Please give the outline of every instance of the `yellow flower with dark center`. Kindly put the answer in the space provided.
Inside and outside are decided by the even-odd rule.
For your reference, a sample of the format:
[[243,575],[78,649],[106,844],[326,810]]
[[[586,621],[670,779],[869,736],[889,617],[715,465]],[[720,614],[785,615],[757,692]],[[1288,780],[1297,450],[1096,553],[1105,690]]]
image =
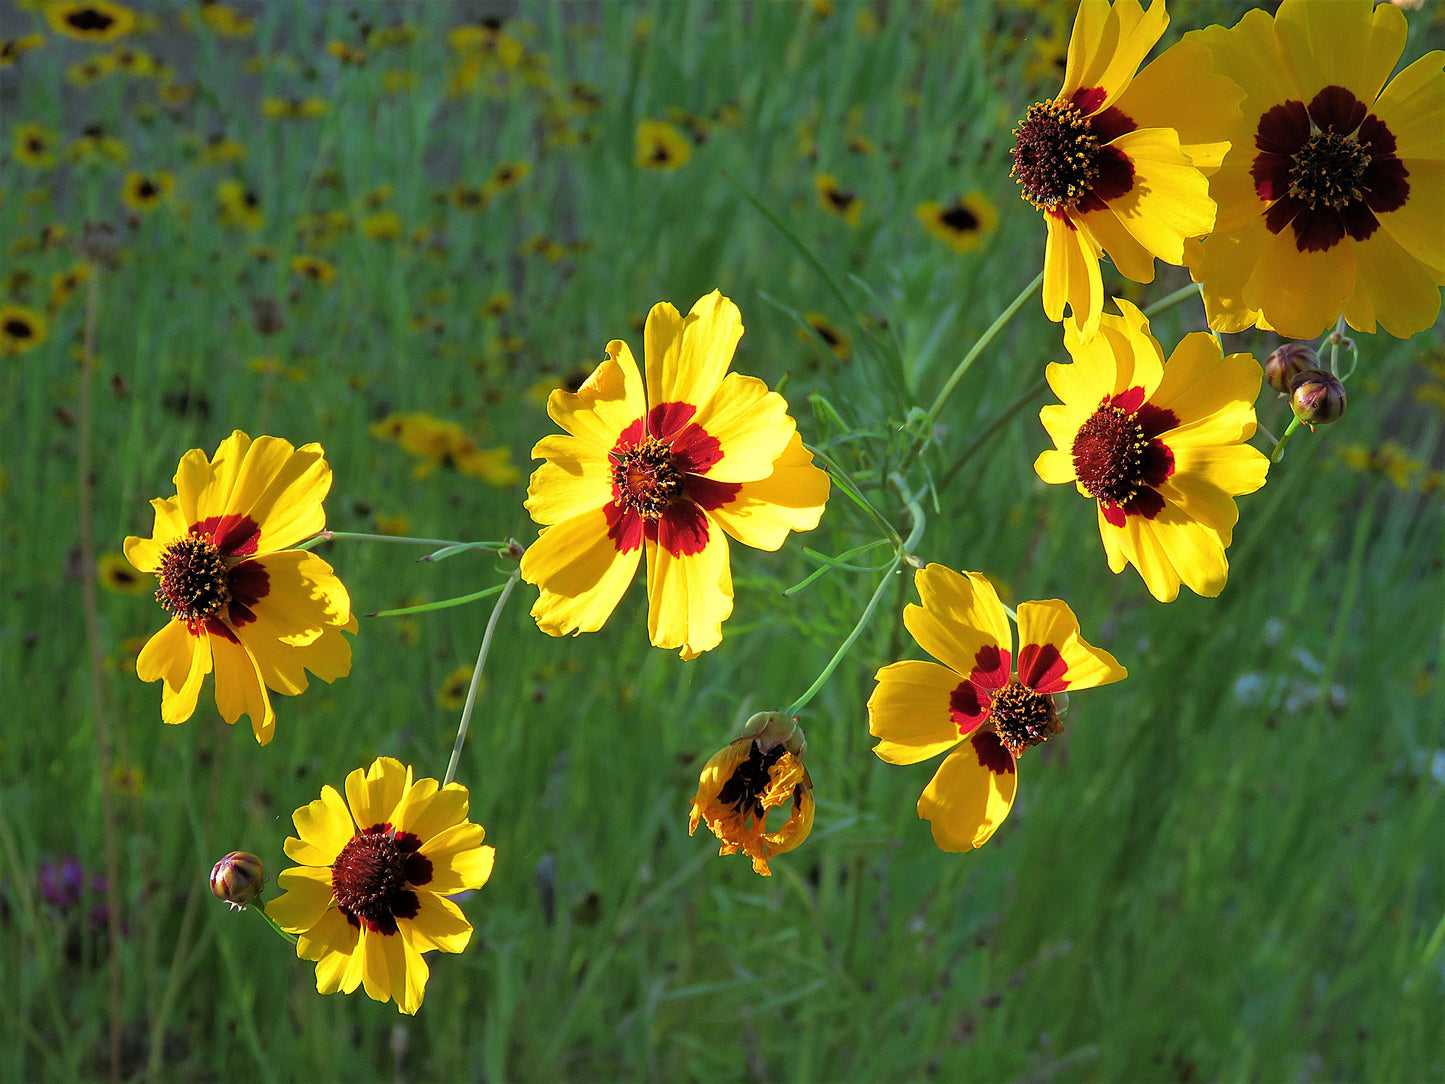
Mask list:
[[248,151],[245,145],[220,133],[216,133],[209,138],[201,154],[202,161],[208,164],[224,163],[243,160],[247,157]]
[[851,343],[848,337],[822,314],[815,312],[809,312],[803,315],[805,320],[815,334],[839,360],[847,361],[851,356]]
[[254,31],[255,20],[244,16],[235,8],[218,0],[201,0],[199,8],[203,20],[212,31],[222,37],[235,38],[249,37]]
[[79,137],[66,148],[63,159],[69,164],[103,161],[122,164],[128,160],[129,152],[124,143],[115,137],[108,134],[101,125],[93,124],[87,126]]
[[1211,186],[1220,208],[1218,229],[1188,250],[1191,276],[1202,285],[1211,327],[1234,333],[1253,326],[1272,328],[1287,338],[1313,339],[1343,316],[1352,328],[1373,333],[1377,325],[1401,338],[1431,327],[1439,316],[1445,272],[1445,181],[1440,165],[1445,149],[1445,51],[1430,52],[1385,83],[1406,45],[1407,21],[1396,7],[1352,0],[1322,5],[1285,0],[1275,17],[1252,10],[1232,30],[1214,26],[1186,37],[1211,49],[1218,69],[1245,88],[1243,115],[1231,135],[1233,148]]
[[267,745],[274,735],[275,714],[267,689],[291,696],[307,689],[306,670],[328,683],[350,672],[351,648],[342,631],[357,631],[348,593],[329,565],[313,553],[291,548],[325,528],[322,502],[331,485],[331,470],[318,443],[297,449],[281,438],[263,436],[254,440],[236,430],[209,459],[200,448],[185,454],[175,474],[176,496],[152,501],[155,522],[151,538],[127,537],[123,551],[134,568],[158,575],[157,600],[172,619],[147,643],[136,663],[142,681],[163,681],[162,718],[166,723],[182,723],[194,713],[205,676],[214,670],[216,706],[228,724],[248,714],[258,741]]
[[66,70],[66,80],[77,87],[86,88],[94,85],[117,71],[117,67],[113,56],[108,54],[87,57],[68,66]]
[[329,42],[326,47],[326,51],[343,65],[358,67],[364,67],[370,58],[364,49],[352,46],[338,38]]
[[412,768],[383,756],[366,771],[357,769],[346,778],[345,798],[331,785],[323,787],[320,799],[294,811],[297,835],[286,839],[285,854],[300,865],[281,872],[277,883],[286,893],[266,905],[267,912],[283,929],[298,935],[297,957],[315,962],[318,993],[351,992],[361,986],[373,1001],[394,1000],[402,1014],[414,1015],[421,1006],[430,971],[422,952],[461,953],[470,941],[473,928],[451,896],[483,887],[494,868],[495,848],[483,845],[484,828],[468,820],[469,796],[466,787],[429,778],[413,781]]
[[0,69],[12,66],[23,53],[39,47],[44,44],[45,40],[44,36],[39,34],[31,34],[16,38],[0,38]]
[[391,210],[382,210],[362,218],[357,225],[363,236],[377,241],[391,241],[399,239],[403,232],[403,225],[398,214]]
[[947,207],[935,201],[926,201],[917,207],[915,214],[928,233],[945,243],[957,254],[974,250],[997,228],[998,216],[991,202],[981,192],[973,191],[956,199]]
[[80,3],[69,0],[56,0],[45,4],[43,11],[50,26],[55,32],[74,38],[96,42],[109,42],[135,31],[137,24],[136,16],[131,10],[110,0],[86,0]]
[[222,227],[254,232],[264,224],[265,215],[256,192],[236,179],[228,179],[220,182],[216,189],[217,220]]
[[557,636],[600,629],[619,603],[646,551],[651,643],[691,658],[721,642],[721,624],[733,608],[727,536],[767,552],[779,549],[790,531],[812,530],[821,517],[830,489],[829,477],[814,465],[783,399],[758,379],[726,373],[743,330],[738,308],[716,290],[698,301],[685,319],[667,302],[654,306],[644,328],[646,383],[628,346],[618,339],[607,344],[607,356],[575,395],[558,389],[548,399],[548,414],[569,434],[546,437],[532,448],[532,457],[547,460],[532,476],[526,507],[543,529],[520,563],[523,578],[541,589],[531,613],[543,631]]
[[137,47],[126,46],[117,48],[112,52],[111,57],[117,70],[133,77],[144,78],[164,76],[171,74],[162,62],[158,61],[154,56],[145,50]]
[[[436,704],[443,710],[453,712],[460,710],[464,704],[474,670],[473,666],[465,665],[457,668],[445,678],[436,693]],[[481,680],[485,683],[485,675]]]
[[337,271],[334,265],[318,257],[304,254],[297,254],[291,258],[291,267],[293,272],[324,287],[332,286],[337,277]]
[[825,210],[841,218],[851,227],[856,227],[861,219],[864,202],[854,191],[842,188],[834,177],[827,173],[820,173],[815,176],[815,184],[820,204]]
[[27,352],[44,342],[48,334],[48,325],[41,314],[27,307],[3,303],[0,307],[0,356],[9,357]]
[[121,553],[106,553],[97,558],[97,581],[102,588],[121,594],[150,594],[154,583],[149,577],[138,573]]
[[1063,404],[1043,407],[1040,418],[1056,447],[1039,454],[1034,467],[1045,483],[1074,483],[1080,493],[1097,500],[1099,527],[1112,572],[1133,564],[1156,599],[1167,602],[1176,598],[1181,582],[1200,595],[1216,597],[1224,587],[1229,569],[1225,555],[1238,514],[1234,498],[1263,486],[1270,460],[1246,443],[1256,429],[1254,407],[1262,382],[1262,369],[1250,354],[1223,355],[1217,339],[1203,331],[1186,336],[1166,362],[1143,314],[1127,301],[1115,300],[1123,316],[1103,315],[1098,334],[1086,343],[1072,325],[1065,326],[1065,344],[1075,364],[1050,364],[1045,375]]
[[[689,835],[703,822],[721,843],[719,856],[742,853],[751,858],[755,874],[770,876],[769,859],[797,848],[809,836],[814,818],[813,784],[803,763],[806,741],[796,722],[780,712],[764,712],[749,719],[742,736],[711,757],[700,774],[697,795],[692,799]],[[786,812],[784,823],[771,833],[765,829],[770,812],[776,809]]]
[[635,135],[635,163],[639,168],[667,171],[675,171],[687,163],[692,153],[692,145],[679,128],[666,120],[644,120],[639,123]]
[[494,318],[502,316],[511,309],[513,302],[512,294],[508,291],[502,290],[491,295],[478,311],[483,317]]
[[34,169],[47,169],[55,166],[55,147],[58,137],[55,131],[43,125],[31,123],[16,126],[12,134],[12,155],[19,164]]
[[50,290],[47,306],[48,311],[53,314],[65,305],[88,280],[91,272],[90,264],[78,263],[68,270],[54,273],[50,280]]
[[500,162],[494,169],[483,190],[489,196],[494,196],[513,188],[527,177],[531,170],[530,164],[522,160]]
[[300,98],[287,98],[267,97],[261,104],[262,115],[269,119],[314,119],[324,116],[329,110],[329,104],[323,99],[318,97]]
[[175,187],[175,176],[167,171],[157,171],[150,173],[143,173],[132,171],[127,175],[122,190],[122,199],[126,206],[138,212],[148,212],[155,209],[168,200]]
[[879,740],[873,751],[888,764],[911,765],[951,750],[925,789],[917,805],[919,817],[930,821],[934,840],[944,851],[959,852],[983,846],[1008,815],[1016,794],[1018,761],[1024,752],[1061,732],[1062,695],[1119,681],[1128,674],[1110,654],[1083,641],[1074,612],[1060,600],[1022,602],[1017,608],[1018,654],[1007,613],[991,583],[978,572],[958,573],[938,563],[917,571],[915,581],[922,605],[907,605],[903,623],[920,646],[937,661],[909,660],[884,666],[876,674],[877,686],[868,703],[870,733]]
[[1099,256],[1106,253],[1122,276],[1138,282],[1153,281],[1155,259],[1182,265],[1185,240],[1210,232],[1216,211],[1207,180],[1229,148],[1228,135],[1238,117],[1239,87],[1213,73],[1210,51],[1196,41],[1177,43],[1136,75],[1136,68],[1161,37],[1168,22],[1163,0],[1154,0],[1146,13],[1137,0],[1082,0],[1074,25],[1063,87],[1054,99],[1033,104],[1016,128],[1012,174],[1020,184],[1022,197],[1043,213],[1047,230],[1042,304],[1049,319],[1063,321],[1065,305],[1086,339],[1096,332],[1104,300]]

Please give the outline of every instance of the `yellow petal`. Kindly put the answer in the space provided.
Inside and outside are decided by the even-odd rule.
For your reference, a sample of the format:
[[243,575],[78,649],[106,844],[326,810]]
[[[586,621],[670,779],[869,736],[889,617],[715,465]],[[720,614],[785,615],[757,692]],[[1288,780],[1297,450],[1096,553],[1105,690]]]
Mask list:
[[[623,429],[644,416],[646,409],[641,376],[630,350],[621,340],[614,340],[607,345],[609,357],[597,367],[575,394],[558,388],[551,393],[547,406],[549,416],[569,434],[605,452],[613,447]],[[533,459],[539,454],[534,447]]]
[[800,435],[794,432],[786,449],[773,465],[772,474],[760,481],[743,483],[735,497],[725,505],[710,510],[709,514],[731,536],[744,544],[760,550],[773,551],[781,547],[789,532],[811,530],[817,526],[829,496],[831,483],[827,473],[813,465],[813,456],[804,446]]
[[[176,476],[178,495],[191,523],[213,516],[220,516],[232,511],[230,496],[241,467],[251,443],[249,436],[240,430],[236,430],[221,442],[215,454],[208,461],[203,451],[196,449],[189,452],[183,458]],[[188,490],[193,500],[193,510],[185,504]]]
[[320,445],[313,443],[297,449],[284,439],[263,435],[252,441],[237,468],[234,483],[224,509],[228,513],[248,516],[260,526],[257,553],[268,553],[291,546],[313,535],[325,527],[325,517],[322,503],[332,484],[332,474]]
[[1138,73],[1116,104],[1140,129],[1167,128],[1177,131],[1180,144],[1195,166],[1210,172],[1218,166],[1242,120],[1239,107],[1244,91],[1235,83],[1217,72],[1211,51],[1200,41],[1185,40],[1169,48]]
[[383,934],[367,928],[363,922],[360,938],[360,951],[363,957],[362,984],[367,996],[376,1001],[385,1002],[396,996],[398,1007],[404,1013],[409,1012],[403,1003],[407,995],[407,977],[406,956],[401,933]]
[[1183,264],[1183,239],[1204,235],[1212,229],[1215,221],[1215,205],[1208,193],[1209,181],[1180,148],[1177,134],[1172,129],[1145,129],[1122,134],[1111,145],[1126,155],[1134,165],[1135,176],[1130,190],[1107,205],[1134,239],[1147,251],[1173,265]]
[[685,402],[704,408],[722,383],[743,332],[740,314],[734,303],[715,290],[697,301],[685,320],[679,318],[676,309],[666,303],[655,306],[648,318],[645,332],[648,402],[654,407],[667,402]]
[[181,514],[179,501],[175,498],[167,499],[156,498],[151,501],[154,514],[154,521],[151,538],[129,536],[124,541],[124,554],[134,567],[143,572],[154,572],[158,570],[162,553],[169,544],[188,533],[189,525]]
[[206,636],[192,636],[181,622],[173,620],[148,641],[137,660],[137,675],[147,681],[159,679],[163,680],[162,717],[165,723],[175,724],[186,721],[194,714],[204,678],[212,669],[211,639]]
[[951,748],[961,740],[962,733],[950,714],[950,696],[966,679],[946,667],[922,660],[906,660],[883,667],[876,674],[877,686],[867,704],[870,734],[880,740],[873,750],[880,759],[893,764],[912,764],[935,756]]
[[1149,401],[1156,406],[1173,412],[1180,421],[1164,439],[1171,449],[1183,444],[1219,444],[1242,441],[1253,435],[1255,428],[1254,406],[1263,380],[1263,370],[1250,354],[1240,353],[1222,358],[1218,342],[1208,333],[1196,332],[1184,338],[1169,359],[1160,382]]
[[352,815],[359,829],[363,831],[374,826],[393,822],[394,812],[412,782],[412,769],[392,757],[379,757],[366,772],[359,768],[350,773],[346,780],[346,794]]
[[455,903],[431,891],[416,892],[419,905],[418,914],[406,923],[406,937],[419,951],[436,950],[457,954],[464,950],[471,939],[472,927]]
[[[1440,283],[1445,281],[1445,275],[1434,274],[1397,243],[1394,232],[1380,229],[1364,242],[1352,245],[1358,274],[1353,295],[1343,308],[1351,327],[1368,332],[1374,330],[1376,322],[1397,338],[1407,338],[1434,326],[1441,307]],[[1438,222],[1434,228],[1425,232],[1436,236],[1435,247],[1439,247],[1439,238],[1445,231]],[[1416,194],[1412,189],[1410,201],[1415,202]],[[1437,212],[1445,204],[1436,203]]]
[[249,717],[258,743],[266,745],[274,738],[275,713],[256,659],[243,643],[235,642],[221,636],[209,637],[215,661],[215,691],[218,710],[227,723],[235,723],[243,713]]
[[292,819],[299,837],[289,837],[285,845],[285,853],[294,861],[310,866],[330,867],[356,832],[356,826],[345,801],[334,787],[324,784],[319,798],[294,811]]
[[1067,96],[1080,88],[1104,87],[1108,95],[1097,109],[1102,109],[1113,103],[1128,86],[1144,59],[1158,41],[1169,23],[1163,0],[1153,0],[1147,12],[1134,0],[1116,0],[1112,7],[1087,1],[1080,6],[1068,52],[1065,81],[1061,95]]
[[704,472],[708,478],[723,482],[754,482],[768,477],[776,461],[788,446],[796,430],[794,420],[786,413],[787,405],[781,396],[768,391],[764,381],[738,374],[728,374],[692,421],[720,443],[722,458]]
[[325,867],[299,866],[282,871],[278,878],[278,884],[285,894],[266,903],[266,913],[284,929],[294,934],[309,930],[317,924],[332,904],[333,894],[330,869]]
[[520,564],[522,578],[542,589],[530,613],[544,632],[556,636],[600,630],[618,604],[634,576],[642,554],[642,546],[623,553],[609,536],[605,513],[600,509],[543,529],[538,539],[526,551]]
[[[1127,672],[1109,653],[1089,644],[1080,637],[1077,618],[1068,605],[1059,599],[1023,602],[1017,609],[1020,647],[1017,662],[1019,680],[1039,692],[1048,694],[1068,689],[1087,689],[1119,681],[1127,676]],[[1052,653],[1046,650],[1040,655],[1038,648],[1053,648],[1065,668],[1061,675],[1048,663]],[[1049,680],[1038,680],[1047,667]]]
[[727,536],[710,516],[707,521],[708,536],[701,552],[683,555],[672,554],[664,543],[647,542],[647,578],[649,605],[648,626],[651,643],[664,649],[679,648],[690,657],[715,647],[722,639],[721,625],[734,608]]
[[525,507],[536,523],[551,525],[600,509],[612,499],[611,463],[607,449],[572,436],[552,435],[538,442],[533,449],[533,457],[549,460],[532,473]]
[[1062,321],[1064,304],[1070,305],[1070,321],[1075,325],[1082,339],[1089,339],[1097,331],[1104,298],[1101,273],[1098,264],[1100,249],[1090,233],[1081,226],[1072,227],[1051,215],[1045,215],[1047,230],[1043,292],[1044,310],[1051,320]]
[[1011,658],[1012,634],[1006,614],[992,585],[979,573],[959,573],[935,562],[918,571],[914,578],[923,606],[906,606],[904,614],[905,626],[924,650],[965,679],[980,665],[991,670],[995,662],[984,649],[991,648]]
[[316,924],[300,935],[297,950],[299,958],[317,961],[317,989],[319,993],[353,992],[362,981],[364,961],[359,930],[350,924],[342,912],[332,908]]
[[1341,85],[1369,104],[1374,101],[1404,49],[1408,24],[1402,12],[1387,4],[1376,6],[1366,0],[1350,0],[1323,5],[1298,2],[1282,4],[1275,17],[1274,30],[1282,55],[1296,78],[1301,100],[1308,104],[1323,87]]
[[1319,336],[1335,321],[1355,285],[1356,269],[1353,244],[1340,243],[1320,252],[1302,253],[1297,250],[1293,228],[1288,226],[1266,242],[1245,288],[1245,301],[1259,307],[1263,316],[1284,338],[1309,339]]
[[960,852],[981,846],[988,840],[1007,816],[1014,800],[1017,782],[1015,761],[994,734],[990,732],[971,737],[954,753],[945,759],[925,789],[917,805],[920,818],[930,821],[935,842],[943,851]]

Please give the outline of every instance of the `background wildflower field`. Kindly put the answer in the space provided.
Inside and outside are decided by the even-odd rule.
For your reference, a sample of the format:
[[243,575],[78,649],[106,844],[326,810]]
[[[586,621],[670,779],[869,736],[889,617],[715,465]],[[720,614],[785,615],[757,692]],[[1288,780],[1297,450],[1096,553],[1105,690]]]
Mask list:
[[[920,464],[900,463],[907,433],[971,345],[1037,270],[1043,230],[1009,178],[1010,129],[1026,107],[1058,86],[1073,9],[1039,3],[140,4],[135,32],[108,42],[58,35],[35,5],[0,1],[0,514],[0,1078],[988,1080],[1421,1079],[1445,1076],[1445,630],[1444,339],[1356,335],[1361,361],[1341,423],[1296,435],[1263,490],[1242,499],[1224,595],[1156,604],[1133,571],[1108,574],[1091,505],[1038,481],[1043,373],[1064,351],[1034,298],[963,378]],[[753,714],[791,701],[832,656],[878,582],[867,553],[787,596],[820,562],[874,540],[878,530],[838,494],[817,529],[773,553],[735,552],[736,607],[719,648],[687,663],[646,643],[646,598],[636,584],[602,633],[552,640],[529,618],[530,586],[504,611],[458,775],[498,857],[488,885],[459,901],[477,932],[465,954],[435,958],[424,1009],[413,1019],[362,995],[318,997],[313,969],[252,916],[231,914],[210,896],[206,872],[228,850],[255,851],[274,880],[294,810],[378,755],[440,778],[490,605],[361,620],[350,676],[278,701],[274,743],[222,725],[209,699],[186,726],[161,726],[157,687],[136,680],[135,655],[158,622],[153,583],[119,557],[188,448],[212,449],[235,428],[322,444],[335,475],[326,520],[337,531],[452,539],[536,538],[522,499],[548,390],[578,385],[614,337],[641,348],[641,320],[656,300],[687,307],[715,287],[739,304],[746,329],[734,367],[784,391],[804,438],[868,482],[908,468],[931,477],[920,556],[991,577],[1005,602],[1063,597],[1131,676],[1077,699],[1063,735],[1031,757],[1019,806],[986,850],[942,854],[914,809],[929,767],[893,768],[872,756],[865,706],[877,667],[907,654],[905,576],[803,719],[818,811],[811,837],[763,879],[685,828],[700,767]],[[418,565],[416,548],[340,540],[320,547],[365,615],[498,585],[509,570],[481,550]],[[1240,17],[1245,3],[1176,4],[1169,34]],[[1438,7],[1412,13],[1404,63],[1445,44]],[[1204,324],[1196,297],[1153,318],[1166,347]],[[1176,267],[1145,288],[1109,279],[1105,287],[1145,307],[1189,282]],[[1280,340],[1252,331],[1225,342],[1262,360]],[[1265,389],[1260,423],[1282,432],[1290,410]],[[82,547],[81,482],[89,486],[91,545]]]

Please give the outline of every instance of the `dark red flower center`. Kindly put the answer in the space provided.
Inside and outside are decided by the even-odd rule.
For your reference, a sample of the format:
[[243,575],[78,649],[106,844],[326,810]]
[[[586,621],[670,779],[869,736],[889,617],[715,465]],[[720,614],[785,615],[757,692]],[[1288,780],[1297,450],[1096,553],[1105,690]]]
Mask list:
[[1293,158],[1289,173],[1289,195],[1304,201],[1312,211],[1321,206],[1338,209],[1363,198],[1362,182],[1371,157],[1353,136],[1332,132],[1315,132]]
[[337,906],[354,925],[365,924],[371,931],[389,935],[397,932],[397,918],[414,919],[420,910],[419,898],[411,888],[429,883],[433,873],[432,862],[419,852],[421,840],[413,833],[396,831],[390,824],[378,824],[368,828],[348,841],[332,865],[332,887]]
[[684,495],[683,474],[675,462],[670,446],[657,438],[649,436],[639,445],[612,453],[612,480],[621,505],[649,520],[657,520],[670,505]]
[[25,340],[34,337],[34,329],[28,321],[17,317],[11,317],[4,322],[3,329],[6,336],[14,340]]
[[1011,681],[1002,688],[991,692],[993,723],[1000,740],[1016,758],[1029,748],[1042,743],[1062,730],[1052,700],[1017,681]]
[[741,816],[759,818],[764,816],[765,811],[761,801],[761,796],[769,786],[771,770],[787,751],[783,744],[774,745],[770,751],[763,753],[759,742],[755,740],[751,744],[749,756],[737,766],[732,775],[719,790],[718,800],[721,805],[731,808]]
[[1143,454],[1149,443],[1136,413],[1128,413],[1119,407],[1106,403],[1085,421],[1076,435],[1072,449],[1074,469],[1081,484],[1095,498],[1109,505],[1123,504],[1136,495],[1143,480],[1141,470]]
[[1100,142],[1084,112],[1071,101],[1053,100],[1031,104],[1024,119],[1014,131],[1016,142],[1011,173],[1021,185],[1024,198],[1041,210],[1069,209],[1092,191],[1100,173]]
[[1334,85],[1323,88],[1308,104],[1290,99],[1269,109],[1260,117],[1255,136],[1256,155],[1250,170],[1258,197],[1272,203],[1265,214],[1265,225],[1276,235],[1290,226],[1299,252],[1325,251],[1348,237],[1358,241],[1367,240],[1379,226],[1378,214],[1400,209],[1410,197],[1409,172],[1396,155],[1397,140],[1384,121],[1369,112],[1366,104],[1345,87]]
[[830,207],[840,214],[846,214],[858,198],[855,192],[833,186],[826,186],[823,191],[823,197]]
[[188,535],[168,545],[161,556],[158,573],[159,581],[156,597],[164,609],[188,624],[202,622],[218,613],[231,599],[229,570],[218,546],[210,538]]

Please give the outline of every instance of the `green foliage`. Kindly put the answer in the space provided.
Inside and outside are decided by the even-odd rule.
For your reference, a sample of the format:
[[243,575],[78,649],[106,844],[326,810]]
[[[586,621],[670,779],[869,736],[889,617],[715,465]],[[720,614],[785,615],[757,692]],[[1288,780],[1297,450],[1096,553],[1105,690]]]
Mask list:
[[[183,727],[161,726],[158,687],[135,680],[133,655],[162,617],[147,594],[99,596],[100,702],[93,691],[78,567],[78,350],[88,286],[50,313],[47,341],[0,364],[0,567],[7,593],[0,619],[0,1035],[0,1079],[105,1077],[112,1020],[119,1020],[123,1076],[140,1078],[469,1079],[1396,1079],[1445,1075],[1440,837],[1445,811],[1442,489],[1422,484],[1441,463],[1438,329],[1407,343],[1366,336],[1345,420],[1294,440],[1263,491],[1243,499],[1224,596],[1155,604],[1134,573],[1108,574],[1090,502],[1037,482],[1039,379],[1061,342],[1033,299],[962,379],[911,477],[933,479],[919,556],[992,576],[1006,601],[1062,596],[1130,679],[1074,698],[1065,736],[1024,759],[1019,807],[981,852],[941,854],[913,809],[932,767],[891,768],[872,757],[864,707],[875,668],[910,652],[899,618],[913,586],[898,576],[876,620],[802,718],[819,809],[812,837],[763,878],[684,829],[698,770],[752,712],[787,705],[826,663],[878,583],[878,573],[836,569],[787,598],[819,561],[876,541],[879,529],[837,492],[822,527],[772,554],[734,548],[737,605],[720,648],[689,664],[647,645],[640,583],[600,634],[554,641],[535,630],[526,587],[503,616],[458,776],[499,855],[491,883],[462,903],[477,932],[466,954],[434,957],[424,1008],[413,1021],[363,996],[317,996],[313,970],[252,917],[231,915],[207,893],[210,864],[232,848],[260,854],[274,885],[293,810],[382,753],[440,778],[456,727],[435,693],[476,651],[491,603],[362,621],[350,677],[277,702],[277,739],[264,749],[206,702]],[[322,443],[335,473],[327,525],[363,534],[400,515],[415,536],[532,540],[521,484],[491,485],[443,467],[416,478],[413,459],[369,430],[387,415],[418,410],[458,422],[484,448],[509,447],[516,465],[552,426],[536,392],[596,363],[612,337],[641,348],[640,319],[658,299],[686,308],[715,286],[739,303],[747,329],[734,368],[784,388],[805,437],[854,475],[902,535],[911,525],[887,479],[956,363],[1040,266],[1043,231],[1007,176],[1010,125],[1058,77],[1034,69],[1034,44],[1068,32],[1028,5],[835,5],[538,5],[504,26],[532,60],[454,96],[453,6],[251,5],[251,35],[222,38],[189,7],[155,4],[156,30],[137,41],[174,70],[171,80],[111,75],[85,89],[66,81],[67,67],[110,48],[53,38],[0,72],[0,301],[45,308],[52,275],[74,267],[87,225],[111,224],[118,262],[96,271],[94,538],[102,554],[150,528],[147,499],[170,495],[176,460],[239,429]],[[434,602],[499,585],[505,564],[483,549],[417,565],[419,550],[340,541],[320,545],[364,614]],[[15,125],[46,124],[67,145],[96,122],[128,147],[129,161],[28,170],[8,154]],[[42,895],[39,872],[69,853],[100,875],[114,846],[120,943],[90,918],[103,889],[67,911]],[[1000,209],[999,230],[961,256],[924,233],[914,207],[977,189]],[[637,122],[691,114],[693,154],[673,173],[633,164]],[[1346,443],[1376,450],[1387,435],[1424,466],[1401,485],[1340,455]],[[176,192],[155,211],[126,211],[120,197],[126,170],[174,172]],[[215,189],[230,178],[254,191],[265,220],[253,233],[218,221]],[[458,206],[454,188],[480,188],[506,160],[531,170],[481,207]],[[819,205],[820,171],[865,201],[856,228]],[[1203,318],[1189,303],[1154,321],[1166,350]],[[325,100],[320,118],[265,119],[266,98]],[[416,19],[412,43],[368,45],[365,26]],[[1188,281],[1169,269],[1129,295],[1147,305]],[[806,324],[818,312],[851,343],[842,360]],[[336,267],[330,287],[292,271],[300,253]],[[98,711],[108,718],[116,778],[100,778]],[[209,161],[207,142],[222,134],[247,149],[239,162]],[[3,7],[6,35],[42,29],[41,16]],[[1026,404],[956,468],[961,455],[1020,396]],[[400,236],[373,240],[361,223],[394,211]],[[1289,411],[1266,391],[1260,422],[1281,433]],[[349,219],[329,241],[304,229],[328,211]],[[334,40],[367,52],[366,66],[345,65],[325,49]],[[1261,332],[1226,343],[1262,358],[1276,342]],[[501,291],[513,302],[500,316],[479,311]],[[285,316],[267,335],[255,302]],[[880,566],[884,548],[843,559]]]

